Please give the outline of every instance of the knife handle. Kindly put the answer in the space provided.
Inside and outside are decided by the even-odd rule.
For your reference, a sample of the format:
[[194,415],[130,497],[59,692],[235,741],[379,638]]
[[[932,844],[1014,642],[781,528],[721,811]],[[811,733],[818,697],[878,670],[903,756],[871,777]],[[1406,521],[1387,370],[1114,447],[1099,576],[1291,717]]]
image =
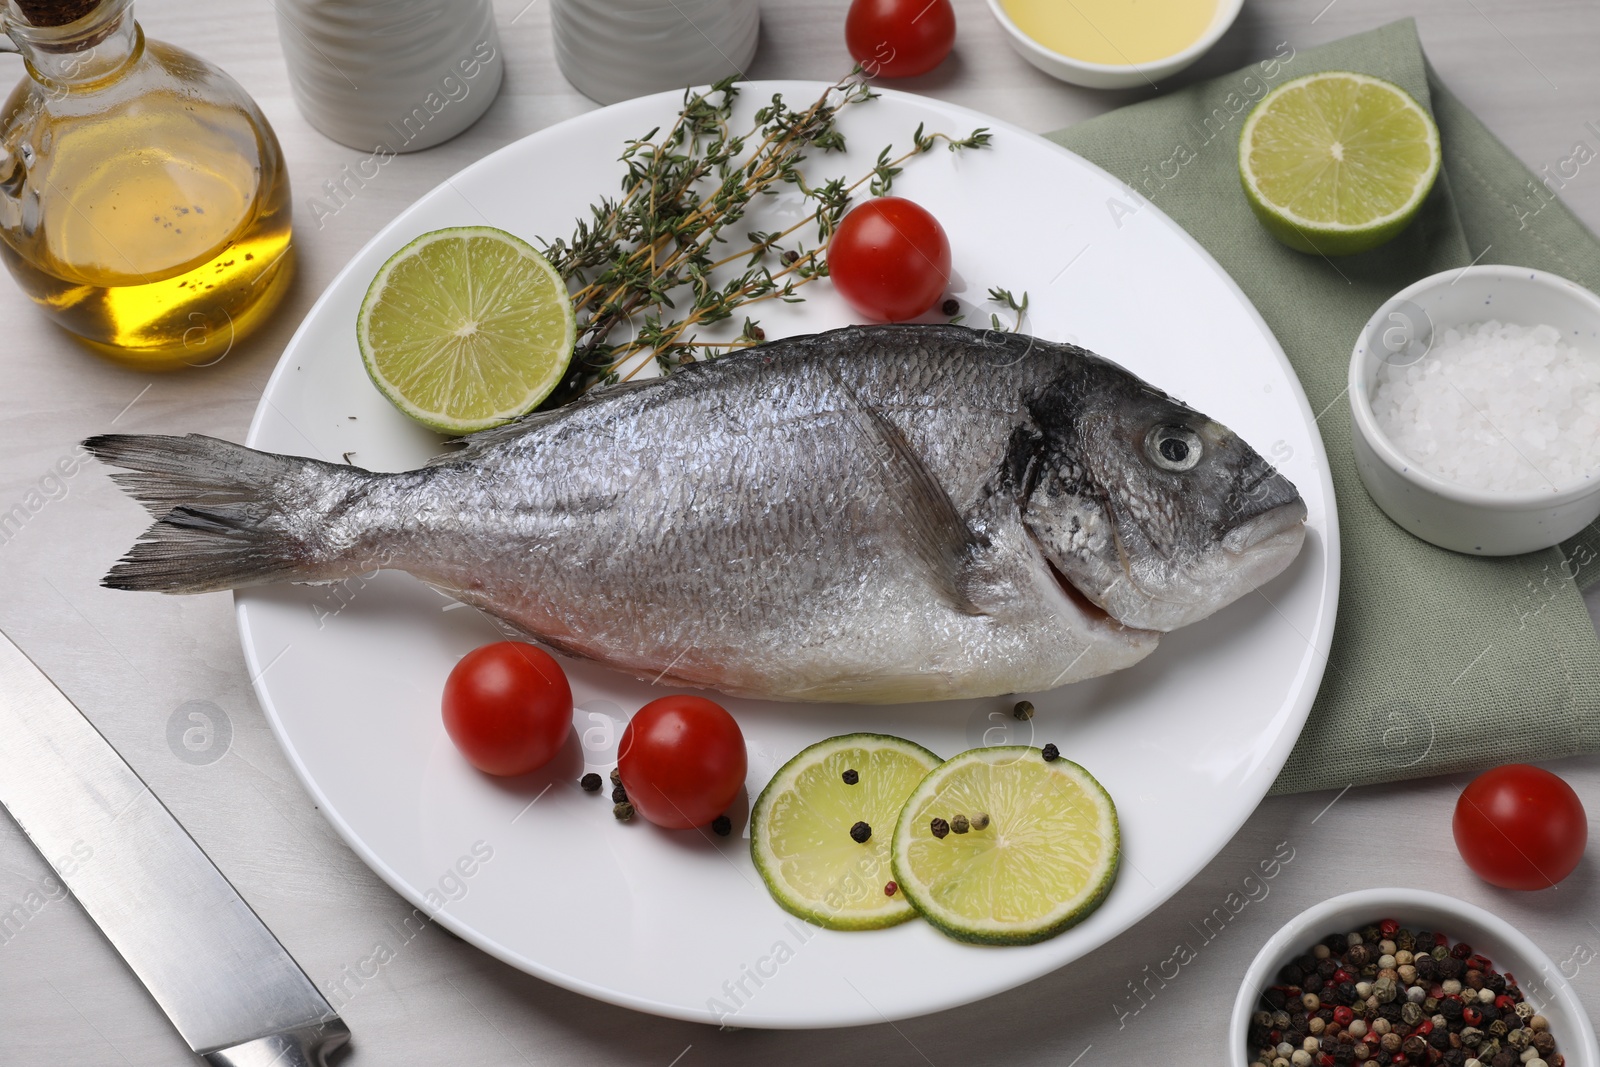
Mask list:
[[212,1067],[326,1067],[326,1056],[345,1044],[351,1033],[341,1019],[335,1018],[319,1024],[257,1039],[238,1045],[205,1053],[202,1058]]

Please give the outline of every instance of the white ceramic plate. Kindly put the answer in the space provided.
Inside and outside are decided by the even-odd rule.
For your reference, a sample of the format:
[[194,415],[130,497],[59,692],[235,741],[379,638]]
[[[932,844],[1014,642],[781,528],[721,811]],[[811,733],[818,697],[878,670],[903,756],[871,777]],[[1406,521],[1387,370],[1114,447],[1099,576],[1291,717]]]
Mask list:
[[[457,657],[499,635],[486,619],[400,574],[249,592],[237,598],[244,647],[266,714],[307,788],[349,844],[387,883],[461,937],[515,966],[575,991],[644,1011],[735,1026],[816,1027],[861,1024],[931,1012],[1003,991],[1072,961],[1139,921],[1215,856],[1266,793],[1303,725],[1327,659],[1337,592],[1337,526],[1325,455],[1304,395],[1273,336],[1227,274],[1176,225],[1097,168],[1034,135],[956,106],[892,91],[843,115],[849,155],[813,154],[811,176],[861,175],[884,144],[906,145],[917,123],[962,136],[980,125],[996,131],[991,150],[914,159],[894,186],[940,218],[954,247],[953,295],[980,306],[991,285],[1031,294],[1031,332],[1084,345],[1119,362],[1241,433],[1298,485],[1309,508],[1306,548],[1284,576],[1206,621],[1166,637],[1156,653],[1130,671],[1033,697],[1038,716],[1018,725],[1004,699],[879,708],[726,701],[749,740],[749,798],[799,748],[832,734],[865,729],[905,735],[947,756],[982,743],[1054,742],[1103,781],[1120,809],[1126,861],[1106,904],[1083,924],[1040,946],[998,949],[959,945],[919,922],[869,934],[822,931],[790,917],[771,900],[751,864],[743,820],[730,838],[614,822],[609,801],[575,786],[583,769],[608,770],[625,717],[662,691],[585,662],[567,663],[579,711],[566,754],[527,780],[497,781],[473,772],[454,750],[439,721],[439,690]],[[679,97],[669,94],[620,104],[533,134],[466,169],[406,210],[351,261],[312,308],[269,383],[248,438],[255,447],[398,471],[438,452],[441,440],[398,415],[367,381],[355,344],[354,321],[367,284],[386,257],[420,233],[443,226],[490,223],[527,237],[565,235],[595,196],[617,190],[622,142],[672,119]],[[769,337],[846,325],[850,314],[824,283],[804,303],[762,315]],[[810,82],[748,86],[744,113],[779,91],[797,105],[822,91]],[[793,218],[796,197],[782,197],[768,210]]]

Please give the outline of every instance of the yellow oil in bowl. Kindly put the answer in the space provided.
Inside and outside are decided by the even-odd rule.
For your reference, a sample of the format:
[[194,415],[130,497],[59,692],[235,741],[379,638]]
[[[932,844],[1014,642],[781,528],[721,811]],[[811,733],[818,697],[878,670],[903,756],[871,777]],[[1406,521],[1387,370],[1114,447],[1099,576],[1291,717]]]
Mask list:
[[1123,66],[1157,61],[1175,55],[1199,41],[1213,21],[1217,8],[1217,0],[1001,0],[1001,7],[1022,32],[1050,50],[1083,62]]

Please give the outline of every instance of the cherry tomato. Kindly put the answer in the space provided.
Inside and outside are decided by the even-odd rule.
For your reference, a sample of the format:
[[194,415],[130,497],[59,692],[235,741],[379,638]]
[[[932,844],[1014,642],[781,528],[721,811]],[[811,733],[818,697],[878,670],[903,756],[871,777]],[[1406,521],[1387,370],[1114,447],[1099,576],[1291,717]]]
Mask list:
[[444,726],[458,749],[475,768],[493,775],[506,776],[524,774],[547,764],[561,748],[572,725],[573,697],[562,667],[546,652],[528,643],[505,641],[480,647],[464,656],[450,672],[444,690],[442,704]]
[[847,49],[869,77],[899,78],[923,74],[938,66],[951,51],[956,35],[955,12],[950,0],[853,0],[846,18]]
[[732,716],[718,704],[697,696],[680,695],[660,698],[645,705],[629,722],[619,743],[618,768],[622,784],[635,810],[653,823],[673,830],[706,825],[725,811],[743,784],[748,764],[741,731]]
[[1547,889],[1568,876],[1578,865],[1586,846],[1587,820],[1581,801],[1569,785],[1557,775],[1530,765],[1514,764],[1491,769],[1473,780],[1460,795],[1454,814],[1453,831],[1457,847],[1469,867],[1483,879],[1502,888],[1525,890]]
[[880,321],[903,321],[919,316],[938,302],[950,278],[951,254],[945,231],[931,214],[914,202],[898,197],[879,197],[860,204],[845,215],[832,238],[827,255],[828,270],[837,291],[860,314]]

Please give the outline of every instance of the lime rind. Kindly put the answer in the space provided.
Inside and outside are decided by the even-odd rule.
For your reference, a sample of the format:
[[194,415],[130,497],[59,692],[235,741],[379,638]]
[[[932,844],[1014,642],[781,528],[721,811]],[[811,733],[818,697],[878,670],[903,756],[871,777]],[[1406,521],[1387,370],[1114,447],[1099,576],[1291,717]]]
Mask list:
[[436,229],[413,240],[388,259],[371,282],[358,315],[357,335],[364,366],[375,385],[401,412],[439,432],[461,435],[503,424],[531,411],[557,386],[571,360],[576,322],[565,280],[537,250],[513,234],[486,225]]
[[[1344,256],[1368,250],[1393,239],[1414,220],[1436,181],[1442,160],[1438,129],[1428,111],[1404,89],[1386,80],[1346,70],[1306,74],[1275,87],[1251,111],[1241,129],[1238,160],[1241,182],[1253,212],[1276,238],[1298,251]],[[1344,159],[1335,160],[1327,146],[1338,143]]]
[[[780,768],[758,797],[750,819],[752,860],[775,900],[785,910],[809,922],[834,930],[864,930],[894,926],[917,915],[903,894],[886,895],[883,890],[891,875],[890,836],[905,799],[929,770],[939,765],[939,757],[924,747],[892,735],[857,733],[830,738],[804,749]],[[867,821],[874,833],[864,844],[851,840],[848,829],[857,821]],[[858,784],[846,786],[841,774],[849,768],[858,771]]]
[[[902,892],[925,919],[953,939],[976,944],[1021,945],[1048,940],[1088,917],[1108,895],[1120,865],[1120,832],[1114,802],[1090,772],[1068,760],[1045,761],[1039,749],[1026,746],[993,746],[959,754],[931,771],[904,805],[892,841],[892,869]],[[988,828],[936,838],[930,831],[930,820],[977,812],[990,816]]]

